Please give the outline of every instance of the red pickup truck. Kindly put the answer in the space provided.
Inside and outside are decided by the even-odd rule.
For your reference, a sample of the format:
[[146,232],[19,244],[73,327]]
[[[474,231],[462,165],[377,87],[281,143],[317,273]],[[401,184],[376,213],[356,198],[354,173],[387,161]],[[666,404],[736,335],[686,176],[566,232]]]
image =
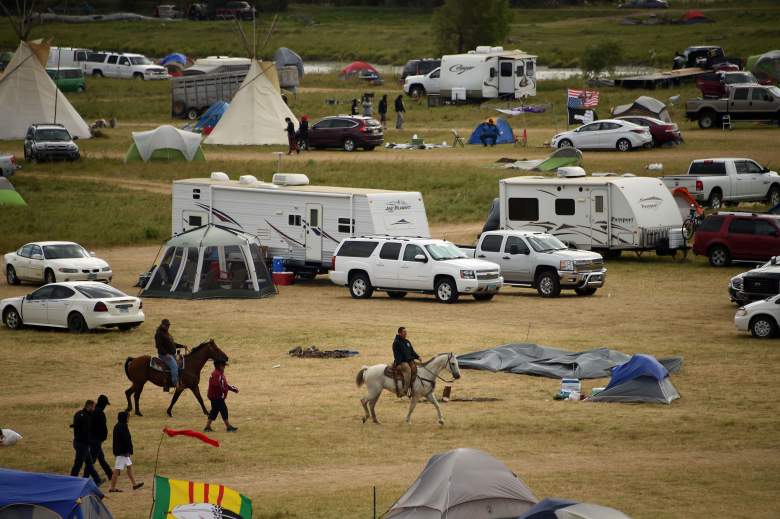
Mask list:
[[215,15],[216,19],[230,19],[253,20],[256,14],[255,8],[245,1],[233,1],[225,3],[225,6],[216,10]]
[[752,73],[747,71],[715,71],[703,74],[697,77],[696,84],[701,91],[703,97],[710,98],[721,98],[728,97],[728,89],[731,85],[738,84],[758,83],[758,81]]

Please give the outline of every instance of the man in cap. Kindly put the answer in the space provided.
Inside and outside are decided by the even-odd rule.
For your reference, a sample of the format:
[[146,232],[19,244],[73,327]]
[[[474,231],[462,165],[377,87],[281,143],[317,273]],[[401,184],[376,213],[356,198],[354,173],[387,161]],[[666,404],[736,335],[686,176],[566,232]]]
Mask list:
[[[184,348],[184,346],[176,343],[171,335],[169,331],[170,323],[169,319],[163,319],[160,324],[155,333],[155,343],[159,358],[169,367],[171,374],[171,383],[175,388],[179,382],[179,370],[176,358],[176,353],[179,348]],[[166,392],[170,389],[166,386],[163,388]]]
[[405,394],[411,396],[412,390],[411,386],[413,373],[417,372],[413,361],[420,359],[419,355],[414,350],[411,343],[407,338],[407,331],[405,327],[399,327],[395,338],[393,344],[394,366],[403,374],[404,386],[399,397]]

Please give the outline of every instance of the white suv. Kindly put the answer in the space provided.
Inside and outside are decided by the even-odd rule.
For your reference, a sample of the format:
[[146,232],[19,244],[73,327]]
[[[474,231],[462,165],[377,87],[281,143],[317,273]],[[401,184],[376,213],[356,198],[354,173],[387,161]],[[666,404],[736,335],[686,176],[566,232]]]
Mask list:
[[394,237],[363,237],[346,239],[340,244],[335,253],[330,278],[333,283],[348,287],[353,298],[370,298],[374,290],[383,290],[392,298],[402,298],[409,292],[432,293],[440,303],[455,303],[460,294],[469,294],[479,301],[489,301],[499,290],[503,284],[499,266],[491,262],[467,258],[460,249],[450,242],[435,239]]
[[403,89],[405,93],[412,97],[419,97],[425,94],[440,94],[440,68],[437,68],[427,74],[407,76],[405,79]]
[[155,64],[143,55],[139,54],[104,52],[90,52],[87,56],[87,61],[83,64],[85,74],[89,75],[116,78],[138,79],[145,80],[170,78],[166,68]]

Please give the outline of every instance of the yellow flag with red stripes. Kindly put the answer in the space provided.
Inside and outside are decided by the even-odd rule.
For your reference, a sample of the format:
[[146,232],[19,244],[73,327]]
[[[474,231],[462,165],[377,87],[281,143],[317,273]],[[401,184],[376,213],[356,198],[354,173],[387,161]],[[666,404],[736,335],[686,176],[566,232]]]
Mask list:
[[173,512],[177,507],[181,509],[188,505],[204,504],[211,505],[222,514],[218,517],[236,517],[242,519],[252,519],[252,504],[250,499],[229,487],[219,484],[170,479],[160,476],[155,476],[154,505],[152,519],[179,519]]

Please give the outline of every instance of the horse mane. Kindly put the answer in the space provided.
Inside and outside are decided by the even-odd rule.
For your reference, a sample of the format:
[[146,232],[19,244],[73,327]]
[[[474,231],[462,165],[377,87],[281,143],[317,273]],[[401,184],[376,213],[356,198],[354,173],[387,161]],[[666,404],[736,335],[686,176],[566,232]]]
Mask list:
[[444,355],[450,355],[450,352],[442,352],[436,354],[426,361],[422,362],[423,367],[424,366],[428,366],[427,365],[438,357]]
[[213,341],[210,340],[205,342],[204,342],[195,347],[190,351],[188,355],[191,355],[196,353],[208,345]]

